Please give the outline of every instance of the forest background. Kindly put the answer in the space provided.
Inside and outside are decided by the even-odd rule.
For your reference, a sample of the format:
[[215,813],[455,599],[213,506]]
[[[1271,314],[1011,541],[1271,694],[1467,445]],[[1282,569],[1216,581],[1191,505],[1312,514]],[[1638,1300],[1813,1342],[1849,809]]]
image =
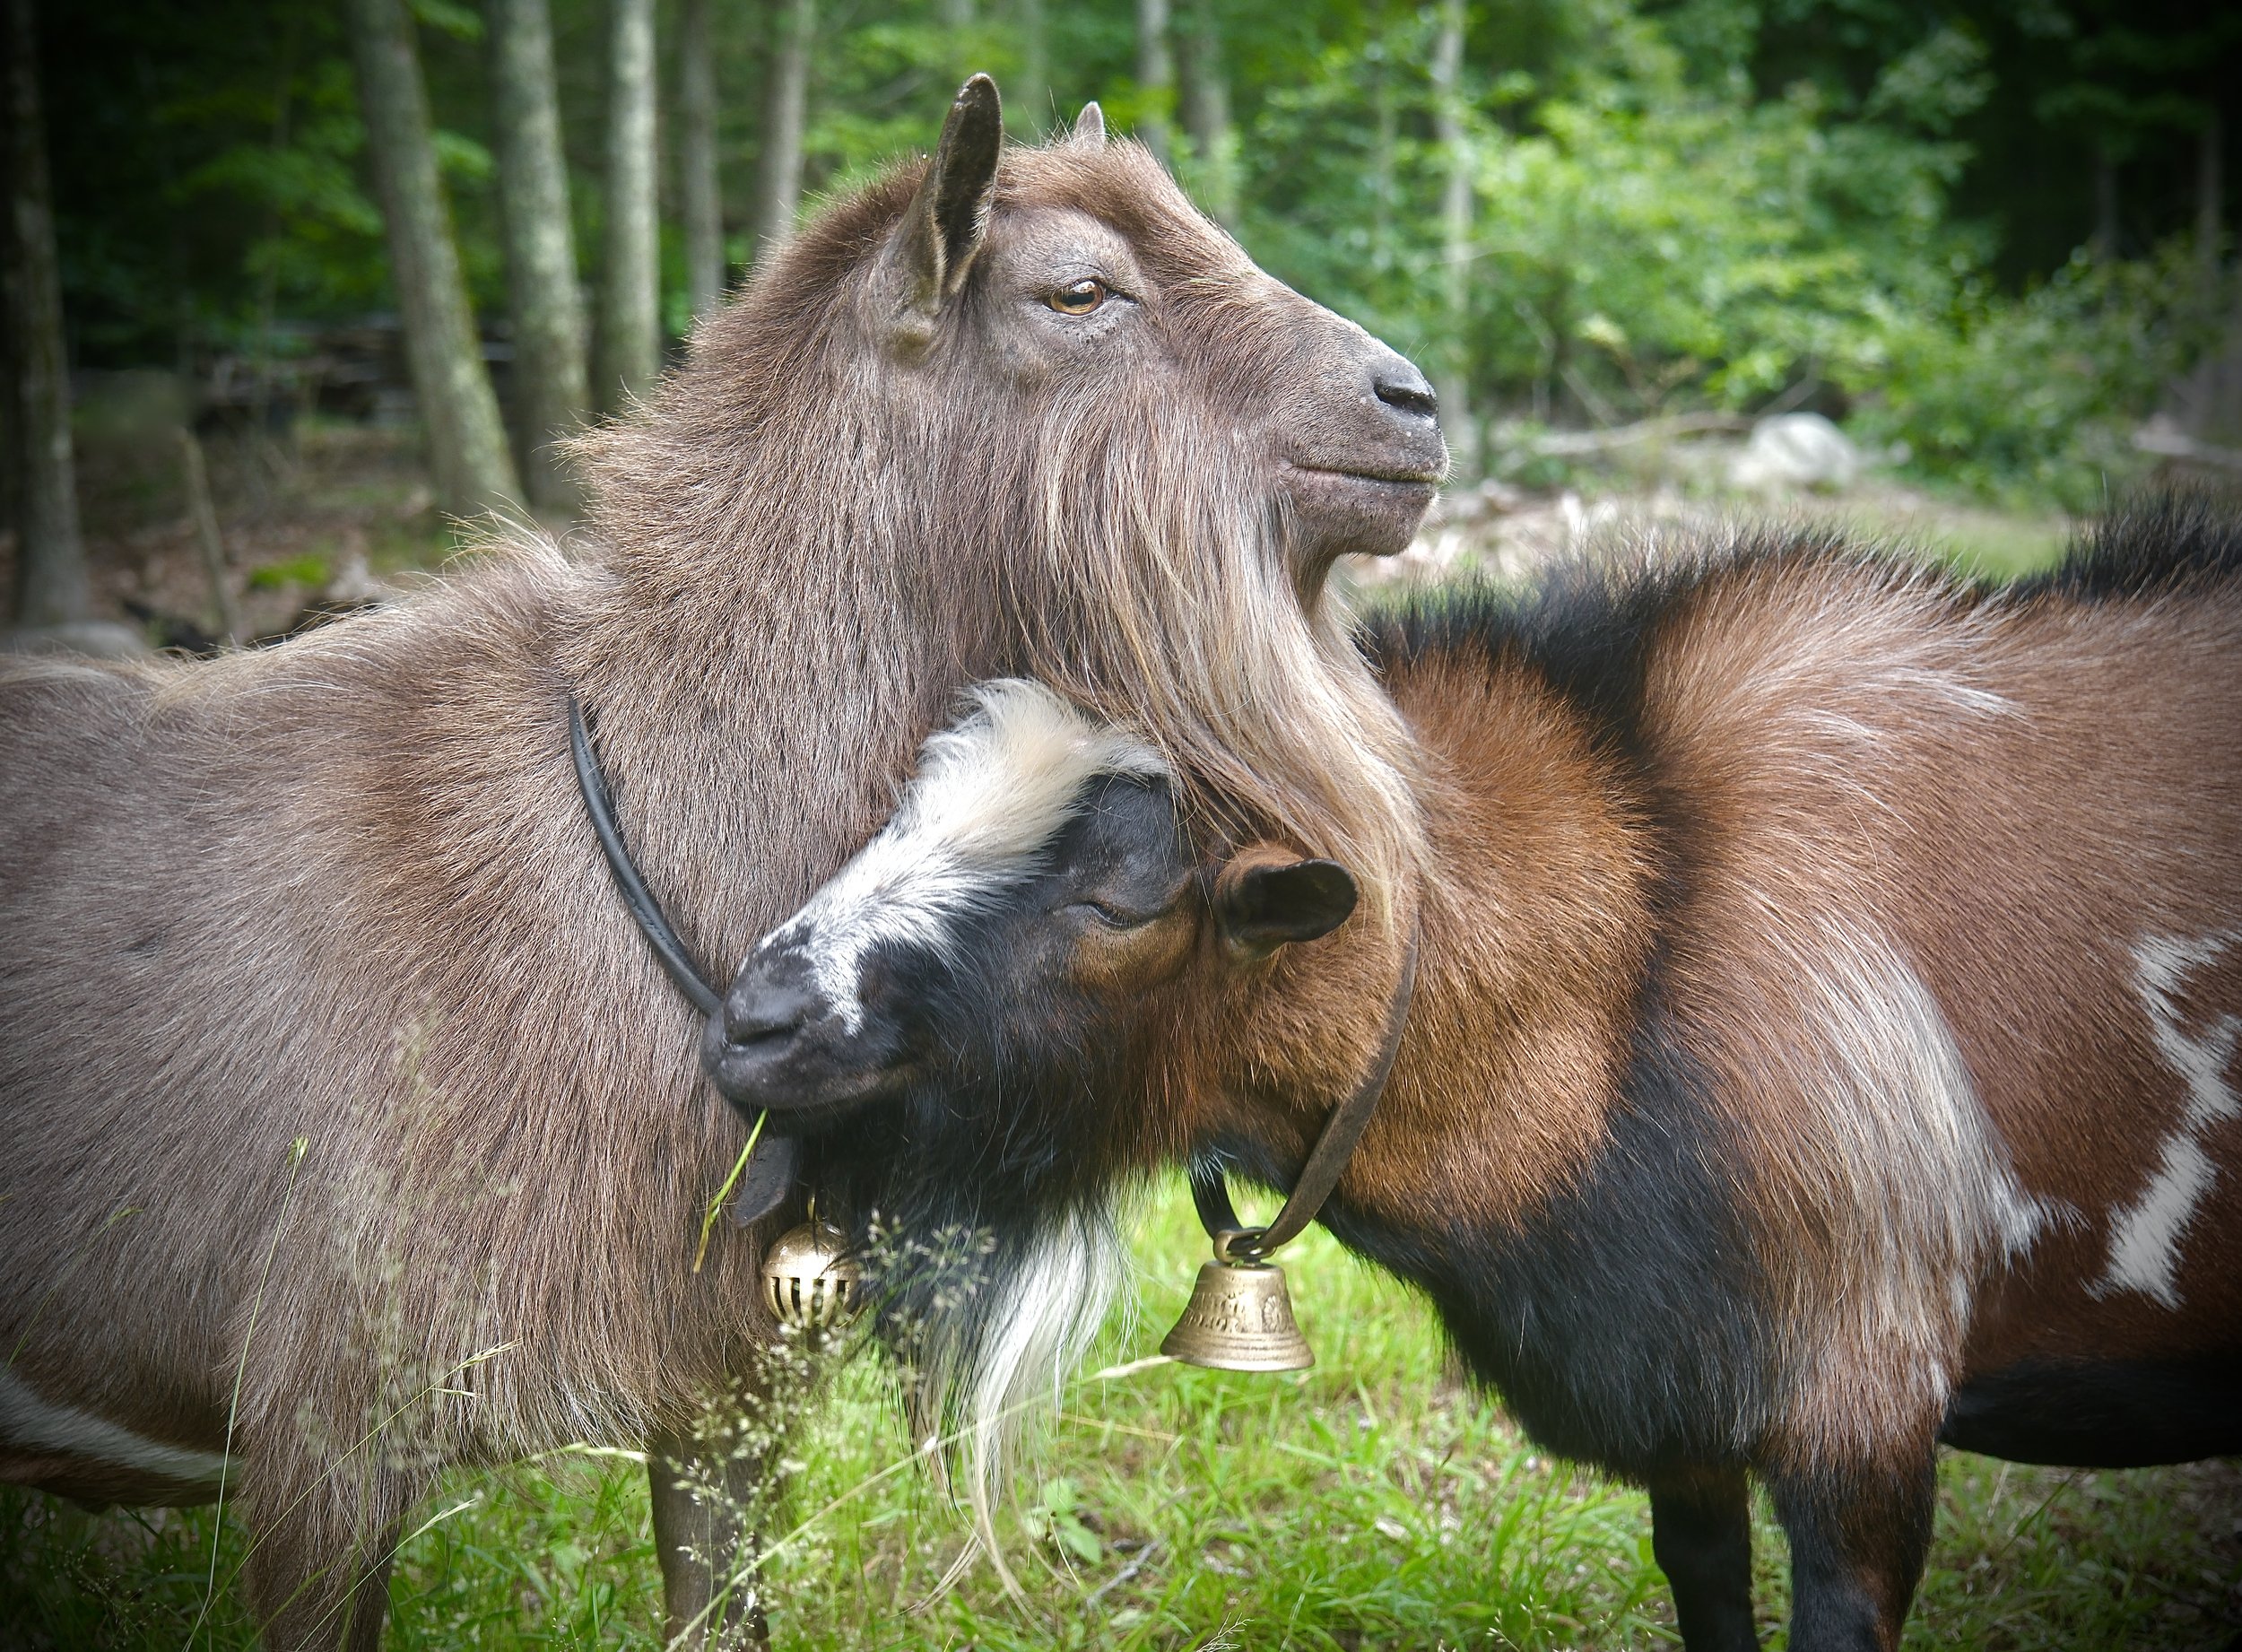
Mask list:
[[[146,409],[105,392],[122,370],[168,374],[169,417],[193,430],[289,437],[322,415],[421,430],[434,506],[456,514],[509,500],[565,514],[571,494],[551,441],[646,388],[705,308],[812,204],[931,140],[951,91],[975,67],[997,74],[1015,134],[1032,138],[1096,97],[1114,126],[1150,143],[1269,270],[1418,357],[1440,387],[1462,479],[1546,485],[1625,443],[1547,439],[1552,430],[1689,437],[1794,409],[1831,415],[1871,459],[1905,481],[2042,509],[2085,510],[2177,456],[2209,474],[2242,474],[2242,294],[2232,254],[2235,135],[2223,101],[2242,81],[2242,10],[2162,0],[1436,0],[1432,3],[984,0],[135,0],[84,7],[10,0],[12,453],[6,512],[31,538],[57,515],[46,422],[77,392],[79,442],[145,434]],[[163,442],[153,463],[101,465],[88,490],[161,517],[215,518],[200,461]],[[51,202],[52,318],[36,302],[42,204]],[[16,558],[21,618],[70,617],[38,606],[33,556]],[[220,492],[271,491],[222,455]]]

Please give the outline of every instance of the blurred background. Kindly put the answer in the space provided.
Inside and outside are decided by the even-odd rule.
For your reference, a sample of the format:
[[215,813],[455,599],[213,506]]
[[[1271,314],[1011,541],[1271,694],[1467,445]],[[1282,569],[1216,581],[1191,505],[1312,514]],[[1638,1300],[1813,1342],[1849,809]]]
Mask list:
[[928,143],[965,73],[995,73],[1016,136],[1032,140],[1094,97],[1280,278],[1370,326],[1434,373],[1458,460],[1456,483],[1395,578],[1477,565],[1513,571],[1603,526],[1760,503],[1836,511],[2000,573],[2052,555],[2069,517],[2141,482],[2242,483],[2242,288],[2232,251],[2242,9],[2162,0],[1439,0],[1425,6],[1344,0],[8,0],[7,564],[19,623],[123,622],[141,641],[193,648],[269,635],[363,601],[454,544],[456,518],[500,504],[565,524],[576,499],[552,441],[645,391],[708,308],[819,201]]

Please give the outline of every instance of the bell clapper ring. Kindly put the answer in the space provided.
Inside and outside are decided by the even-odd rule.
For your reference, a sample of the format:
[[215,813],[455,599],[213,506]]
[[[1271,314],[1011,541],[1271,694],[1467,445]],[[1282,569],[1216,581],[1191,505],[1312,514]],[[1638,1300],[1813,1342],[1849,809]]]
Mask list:
[[1227,1265],[1242,1267],[1271,1265],[1270,1258],[1260,1244],[1268,1230],[1265,1227],[1224,1228],[1212,1237],[1214,1259]]

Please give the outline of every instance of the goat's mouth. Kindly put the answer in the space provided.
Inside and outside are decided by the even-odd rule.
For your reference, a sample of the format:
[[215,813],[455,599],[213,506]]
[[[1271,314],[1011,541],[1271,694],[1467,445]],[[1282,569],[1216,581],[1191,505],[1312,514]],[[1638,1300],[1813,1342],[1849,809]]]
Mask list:
[[719,1066],[710,1074],[717,1088],[730,1104],[750,1118],[768,1110],[770,1128],[800,1137],[824,1135],[860,1116],[867,1109],[908,1091],[919,1073],[916,1064],[900,1064],[887,1068],[818,1073],[801,1071],[786,1077],[728,1074]]
[[1398,469],[1369,469],[1322,465],[1295,461],[1289,466],[1292,471],[1309,476],[1331,478],[1342,483],[1369,486],[1429,491],[1436,490],[1443,479],[1444,471],[1415,467]]
[[721,1017],[712,1017],[701,1048],[704,1071],[727,1101],[749,1117],[768,1110],[774,1126],[790,1134],[813,1134],[908,1087],[917,1072],[917,1064],[882,1040],[850,1034],[832,1017],[726,1030]]
[[1308,569],[1325,568],[1339,555],[1350,553],[1379,556],[1396,554],[1410,543],[1446,473],[1445,453],[1438,467],[1424,455],[1395,456],[1393,464],[1339,465],[1297,458],[1287,461],[1281,474],[1298,534],[1297,552]]

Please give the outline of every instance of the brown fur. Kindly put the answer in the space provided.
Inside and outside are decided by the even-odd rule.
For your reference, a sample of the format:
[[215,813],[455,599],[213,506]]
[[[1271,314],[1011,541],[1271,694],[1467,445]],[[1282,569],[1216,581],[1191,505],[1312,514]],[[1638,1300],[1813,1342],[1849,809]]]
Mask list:
[[[1894,1646],[1930,1533],[1935,1441],[2047,1461],[2136,1463],[2234,1448],[2242,1341],[2242,524],[2169,509],[2117,520],[2062,574],[1996,592],[1809,538],[1774,539],[1560,578],[1541,598],[1449,593],[1370,632],[1390,692],[1420,742],[1429,874],[1410,903],[1421,939],[1417,995],[1388,1090],[1324,1215],[1342,1239],[1428,1288],[1467,1361],[1548,1444],[1647,1483],[1691,1647],[1751,1643],[1744,1469],[1765,1481],[1793,1542],[1798,1649]],[[1164,819],[1144,840],[1030,869],[934,963],[889,961],[943,1004],[945,1048],[933,1053],[881,1026],[856,1036],[895,1073],[904,1165],[1044,1128],[1042,1183],[981,1189],[978,1202],[1023,1229],[1151,1163],[1212,1151],[1256,1178],[1288,1184],[1381,1030],[1394,938],[1358,924],[1265,958],[1237,946],[1222,894],[1238,864],[1294,854],[1252,843],[1197,869]],[[1116,867],[1138,889],[1181,885],[1136,955],[1073,917]],[[2186,1222],[2139,1218],[2150,1188],[2186,1172],[2201,1184]],[[1065,1132],[1004,1110],[1065,1097]],[[743,973],[734,1007],[746,1018],[766,978]]]
[[[751,1237],[721,1234],[702,1273],[689,1268],[700,1209],[740,1149],[744,1125],[699,1088],[693,1023],[614,895],[576,796],[563,733],[567,693],[584,696],[639,864],[701,960],[725,965],[876,825],[911,752],[963,679],[1033,665],[1144,727],[1204,783],[1205,805],[1291,830],[1399,877],[1417,853],[1403,736],[1320,596],[1329,552],[1287,479],[1296,459],[1344,460],[1356,430],[1339,383],[1374,345],[1260,274],[1134,147],[1079,143],[1006,156],[986,248],[926,337],[904,338],[880,287],[923,169],[903,168],[813,224],[744,299],[704,323],[685,367],[638,417],[586,441],[592,516],[572,556],[534,543],[492,551],[407,600],[272,649],[203,665],[9,667],[0,752],[12,818],[0,848],[0,1100],[11,1144],[0,1187],[0,1339],[21,1381],[161,1443],[236,1453],[230,1491],[258,1535],[248,1583],[275,1644],[328,1644],[352,1616],[343,1581],[446,1464],[500,1462],[577,1439],[636,1445],[674,1430],[748,1367],[762,1331]],[[990,283],[1025,236],[1120,240],[1145,283],[1132,353],[1087,378],[1021,357]],[[123,1492],[91,1464],[67,1474],[7,1456],[32,1484],[107,1498]]]
[[[2115,1213],[2147,1185],[2186,1096],[2179,1074],[2154,1049],[2132,951],[2151,936],[2191,941],[2242,928],[2242,785],[2231,732],[2242,723],[2242,587],[2235,577],[2083,603],[2058,587],[1987,596],[1859,559],[1791,554],[1717,566],[1664,607],[1647,648],[1637,751],[1595,751],[1595,733],[1518,655],[1476,661],[1434,647],[1389,661],[1389,687],[1429,752],[1425,800],[1433,847],[1417,1009],[1386,1100],[1341,1185],[1341,1231],[1381,1234],[1373,1254],[1447,1249],[1443,1234],[1517,1232],[1594,1172],[1654,1007],[1711,1105],[1710,1143],[1674,1142],[1724,1164],[1748,1263],[1777,1339],[1733,1445],[1774,1487],[1795,1543],[1822,1525],[1884,1638],[1898,1636],[1929,1523],[1920,1491],[1951,1397],[1969,1379],[2036,1361],[2231,1359],[2242,1317],[2242,1123],[2229,1117],[2202,1135],[2218,1177],[2184,1236],[2177,1310],[2102,1282]],[[2229,950],[2185,981],[2184,1021],[2199,1030],[2242,1012],[2242,952]],[[1218,1134],[1275,1144],[1274,1164],[1295,1163],[1301,1125],[1230,1105]],[[1377,1001],[1350,980],[1304,990],[1314,1014],[1371,1026]],[[1948,1040],[1951,1094],[1913,1049],[1915,1011]],[[1829,1622],[1802,1616],[1795,1646],[1854,1644]],[[2036,1231],[2020,1245],[2002,1232],[2020,1206],[2037,1208]],[[1653,1464],[1621,1454],[1612,1465],[1655,1480]],[[1218,1040],[1260,1039],[1238,1020]]]

